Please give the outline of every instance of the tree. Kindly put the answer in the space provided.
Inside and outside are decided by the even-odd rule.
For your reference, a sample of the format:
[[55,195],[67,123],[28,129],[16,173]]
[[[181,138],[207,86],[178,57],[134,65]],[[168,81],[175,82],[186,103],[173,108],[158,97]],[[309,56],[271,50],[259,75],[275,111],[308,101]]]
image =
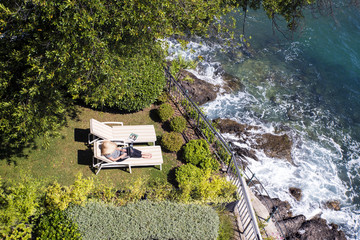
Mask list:
[[67,116],[76,116],[75,104],[81,102],[99,109],[109,107],[127,111],[136,111],[145,107],[154,102],[164,86],[163,66],[164,62],[164,50],[158,40],[170,36],[207,35],[211,26],[222,29],[221,16],[239,7],[246,11],[248,7],[255,9],[262,7],[270,18],[280,15],[284,17],[291,29],[296,26],[297,20],[302,17],[302,9],[315,1],[319,2],[324,0],[191,0],[129,0],[125,1],[107,0],[69,0],[65,1],[49,0],[10,0],[0,4],[0,133],[1,149],[6,149],[5,153],[16,153],[22,144],[29,143],[37,136],[42,136],[46,140],[65,124]]
[[154,102],[164,86],[164,78],[163,69],[164,55],[161,43],[156,40],[172,35],[203,34],[215,17],[230,11],[230,5],[224,0],[211,1],[201,0],[197,1],[185,0],[164,1],[160,0],[132,0],[126,1],[104,0],[71,0],[67,1],[45,0],[13,0],[0,4],[0,100],[0,114],[2,118],[0,122],[1,148],[6,148],[8,153],[11,146],[16,147],[31,141],[37,136],[48,138],[58,129],[66,123],[66,116],[76,114],[74,105],[78,100],[95,108],[112,107],[127,111],[135,111],[143,108]]

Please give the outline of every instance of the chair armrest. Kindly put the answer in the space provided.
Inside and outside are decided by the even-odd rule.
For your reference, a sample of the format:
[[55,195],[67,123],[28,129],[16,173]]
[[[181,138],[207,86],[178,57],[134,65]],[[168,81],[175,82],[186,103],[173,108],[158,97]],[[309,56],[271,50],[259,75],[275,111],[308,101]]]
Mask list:
[[104,124],[114,124],[115,126],[115,124],[123,126],[123,122],[101,122]]

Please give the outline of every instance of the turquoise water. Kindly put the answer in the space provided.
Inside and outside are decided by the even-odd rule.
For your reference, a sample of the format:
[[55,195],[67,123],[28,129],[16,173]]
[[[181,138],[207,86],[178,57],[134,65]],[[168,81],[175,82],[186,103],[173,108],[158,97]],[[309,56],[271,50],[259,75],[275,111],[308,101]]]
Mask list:
[[[192,41],[188,46],[192,50],[182,50],[176,42],[172,41],[169,53],[173,56],[180,54],[190,59],[196,59],[200,54],[205,59],[194,72],[198,77],[215,84],[222,84],[222,74],[226,72],[238,78],[239,82],[245,87],[243,91],[222,94],[214,101],[203,106],[210,118],[220,117],[233,119],[239,122],[261,126],[263,131],[274,133],[281,129],[294,139],[292,154],[296,167],[284,161],[268,158],[261,152],[257,152],[260,162],[249,159],[250,167],[265,186],[272,197],[278,197],[283,200],[288,200],[292,206],[294,214],[304,214],[308,219],[320,212],[327,221],[338,224],[350,239],[360,239],[360,10],[350,8],[336,8],[334,17],[318,16],[314,18],[307,13],[302,31],[297,33],[292,40],[286,39],[278,32],[274,35],[271,23],[262,12],[249,12],[246,27],[246,37],[251,36],[250,56],[246,55],[237,47],[227,47],[215,42],[207,42],[200,39]],[[298,203],[289,194],[288,187],[298,187],[302,189],[303,199]],[[322,207],[327,200],[340,200],[341,210],[336,212]]]

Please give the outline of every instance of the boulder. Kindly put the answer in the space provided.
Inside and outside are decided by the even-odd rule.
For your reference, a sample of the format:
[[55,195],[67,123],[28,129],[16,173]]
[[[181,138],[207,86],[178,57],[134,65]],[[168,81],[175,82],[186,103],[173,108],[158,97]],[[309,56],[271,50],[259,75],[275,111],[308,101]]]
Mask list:
[[346,240],[345,233],[339,230],[338,230],[336,225],[332,224],[333,225],[328,225],[325,219],[319,218],[313,218],[313,219],[303,222],[301,226],[296,233],[292,234],[287,237],[287,239],[292,240]]
[[291,156],[292,142],[288,135],[285,134],[281,135],[275,135],[268,133],[267,133],[260,135],[260,133],[257,137],[257,141],[256,139],[258,145],[254,145],[253,147],[258,149],[262,149],[267,156],[272,158],[276,158],[285,159],[291,163],[292,164],[294,164]]
[[224,81],[224,85],[221,87],[224,89],[225,93],[230,93],[234,92],[243,91],[245,88],[246,87],[242,84],[240,79],[225,72],[225,71],[222,73],[222,77]]
[[302,215],[292,216],[292,212],[290,211],[291,205],[286,201],[282,201],[277,198],[271,198],[267,196],[257,195],[256,197],[272,212],[277,206],[277,209],[273,217],[280,224],[281,230],[284,234],[287,240],[346,240],[345,234],[340,230],[338,230],[338,226],[335,224],[330,224],[328,225],[325,219],[320,218],[320,216],[316,216],[310,220],[306,220],[305,216]]
[[[216,119],[215,121],[220,132],[234,134],[240,138],[239,142],[243,143],[247,140],[252,139],[256,139],[248,146],[255,149],[262,150],[268,157],[275,158],[284,159],[288,161],[292,164],[294,164],[292,160],[291,151],[293,143],[289,136],[285,134],[281,135],[276,135],[268,133],[260,134],[262,133],[253,133],[253,130],[258,130],[259,127],[245,124],[241,124],[229,119]],[[256,160],[255,151],[250,152],[249,150],[239,149],[237,149],[239,156],[245,156],[250,157]]]
[[298,201],[300,201],[302,197],[302,193],[301,189],[294,187],[290,187],[289,190],[290,194]]
[[[220,90],[216,86],[200,79],[199,79],[193,74],[184,70],[181,70],[179,80],[180,85],[184,88],[187,93],[192,100],[199,105],[201,105],[210,101],[213,101],[217,96],[217,92]],[[190,77],[193,81],[181,81],[186,77]]]
[[[276,198],[271,198],[267,196],[261,195],[257,195],[257,197],[268,209],[270,213],[274,212],[273,217],[275,219],[278,221],[283,221],[281,220],[287,219],[292,217],[292,213],[290,209],[291,208],[290,204],[286,201],[281,201],[280,199]],[[276,210],[276,211],[273,210],[277,209]]]
[[258,161],[258,159],[254,150],[245,148],[237,147],[239,146],[235,146],[231,149],[234,151],[236,157],[237,156],[244,157],[248,157],[253,159],[257,161]]
[[293,235],[297,233],[299,229],[306,220],[306,217],[303,215],[297,215],[297,216],[285,219],[281,221],[279,221],[279,224],[282,228],[283,233],[285,236],[286,237]]
[[330,209],[337,211],[341,210],[340,209],[340,201],[336,200],[330,200],[328,201],[323,204],[325,208]]

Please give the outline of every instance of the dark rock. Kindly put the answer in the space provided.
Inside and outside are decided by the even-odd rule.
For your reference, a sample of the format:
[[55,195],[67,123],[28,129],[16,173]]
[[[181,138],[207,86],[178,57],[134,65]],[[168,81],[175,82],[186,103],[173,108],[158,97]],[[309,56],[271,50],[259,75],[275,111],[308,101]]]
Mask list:
[[286,220],[279,221],[279,224],[282,228],[283,233],[285,236],[286,237],[293,235],[297,233],[299,229],[306,220],[306,217],[303,215],[297,215],[297,216],[285,219]]
[[300,201],[302,197],[302,190],[298,188],[294,187],[290,187],[289,190],[290,194],[298,201]]
[[258,159],[254,150],[245,148],[237,147],[239,146],[235,146],[234,145],[233,150],[235,153],[235,155],[237,155],[241,157],[248,157],[253,159],[257,161],[258,161]]
[[321,218],[314,218],[312,219],[304,222],[298,230],[297,232],[288,236],[287,239],[292,240],[346,240],[346,238],[344,232],[337,230],[337,227],[333,225],[329,226],[325,220]]
[[[281,135],[276,135],[268,133],[263,134],[257,133],[253,133],[252,130],[257,130],[260,128],[256,126],[252,126],[245,124],[241,124],[229,119],[216,119],[217,127],[221,133],[225,133],[224,132],[237,135],[240,139],[249,138],[256,140],[249,146],[252,148],[263,150],[268,157],[275,158],[285,159],[293,164],[291,153],[293,143],[289,136],[285,134]],[[254,151],[248,152],[242,149],[236,149],[240,152],[238,154],[241,156],[247,156],[252,158],[257,159]]]
[[261,136],[257,138],[257,142],[258,146],[254,146],[254,147],[265,150],[264,151],[264,152],[268,157],[275,158],[285,159],[291,163],[294,164],[292,160],[291,154],[292,142],[288,135],[284,134],[285,135],[275,135],[267,133],[266,133],[261,135]]
[[[197,78],[194,74],[191,73],[184,70],[181,70],[179,81],[180,85],[187,91],[187,93],[192,100],[199,105],[201,105],[207,102],[214,100],[217,96],[218,88],[214,85]],[[186,76],[190,77],[193,81],[182,81]]]
[[257,197],[268,209],[270,213],[274,212],[273,217],[275,219],[278,221],[282,221],[284,219],[290,218],[292,217],[292,213],[290,210],[291,206],[290,205],[287,201],[281,201],[280,199],[276,198],[271,198],[267,196],[259,195],[257,195]]
[[341,210],[340,209],[340,201],[336,200],[330,200],[324,203],[324,207],[330,209],[337,211]]
[[222,86],[226,93],[230,93],[239,91],[243,91],[245,88],[245,86],[241,83],[240,79],[225,72],[223,72],[222,75],[222,77],[224,81],[224,85]]
[[228,119],[216,119],[215,121],[217,125],[216,125],[220,132],[224,133],[224,132],[228,133],[235,134],[238,136],[242,136],[240,135],[245,134],[247,135],[250,134],[249,130],[257,130],[260,128],[256,126],[249,126],[251,125],[236,123],[238,122]]

